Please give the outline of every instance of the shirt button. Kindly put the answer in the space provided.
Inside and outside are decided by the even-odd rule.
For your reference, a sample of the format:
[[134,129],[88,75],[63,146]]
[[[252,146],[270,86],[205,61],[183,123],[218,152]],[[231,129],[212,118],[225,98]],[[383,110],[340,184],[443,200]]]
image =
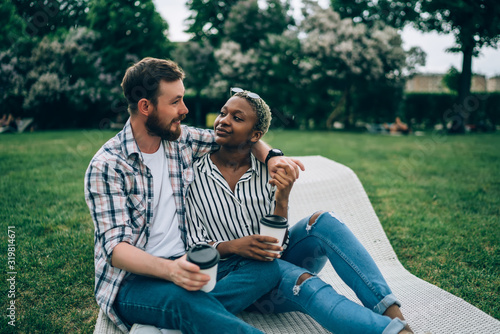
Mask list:
[[148,199],[148,203],[151,203],[151,199]]

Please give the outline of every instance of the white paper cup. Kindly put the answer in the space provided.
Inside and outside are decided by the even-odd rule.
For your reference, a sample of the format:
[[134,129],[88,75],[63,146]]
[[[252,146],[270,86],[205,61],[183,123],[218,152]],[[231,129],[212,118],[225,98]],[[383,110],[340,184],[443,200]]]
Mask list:
[[212,291],[216,284],[218,264],[220,256],[217,250],[211,246],[207,244],[199,244],[194,246],[188,251],[187,256],[187,260],[199,266],[200,268],[200,272],[206,274],[210,276],[210,281],[205,285],[201,289],[201,291],[208,292]]
[[200,272],[206,274],[210,276],[210,281],[205,285],[201,288],[201,291],[208,292],[212,291],[215,288],[217,275],[218,268],[218,264],[215,265],[210,268],[200,270]]
[[[273,237],[279,240],[278,243],[268,243],[272,245],[282,246],[284,239],[288,226],[288,222],[286,218],[280,216],[274,215],[268,215],[261,218],[260,223],[260,235],[266,236]],[[281,252],[272,250],[267,251],[278,254]]]

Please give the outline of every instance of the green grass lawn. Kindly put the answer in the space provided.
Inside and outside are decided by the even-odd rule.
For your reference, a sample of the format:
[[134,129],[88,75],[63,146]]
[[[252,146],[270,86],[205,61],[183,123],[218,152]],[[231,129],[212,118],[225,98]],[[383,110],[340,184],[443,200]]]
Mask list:
[[[462,298],[500,320],[500,228],[500,134],[453,136],[444,136],[430,133],[423,137],[399,137],[330,132],[272,131],[264,139],[273,146],[281,148],[287,155],[322,155],[351,167],[360,178],[401,262],[413,274]],[[83,178],[90,159],[105,141],[115,134],[109,131],[71,131],[31,133],[14,135],[8,134],[0,136],[0,208],[2,281],[0,333],[92,333],[98,310],[93,294],[93,225],[83,196]],[[9,225],[15,229],[15,263],[13,268],[7,268]],[[16,327],[7,326],[7,308],[15,300]],[[15,297],[9,297],[10,285],[6,284],[10,271],[15,271]]]

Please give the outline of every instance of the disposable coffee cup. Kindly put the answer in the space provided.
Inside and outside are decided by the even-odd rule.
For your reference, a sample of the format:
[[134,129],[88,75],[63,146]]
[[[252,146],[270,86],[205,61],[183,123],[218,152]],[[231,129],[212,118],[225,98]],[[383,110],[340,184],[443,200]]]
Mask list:
[[[268,243],[272,245],[282,246],[284,239],[288,226],[288,222],[286,218],[276,215],[268,215],[261,218],[260,223],[260,235],[266,236],[273,237],[279,240],[278,243]],[[272,250],[267,251],[277,254],[281,252]]]
[[212,291],[215,287],[216,283],[218,264],[220,256],[217,250],[211,246],[207,244],[199,244],[192,247],[187,253],[187,259],[188,261],[197,265],[200,267],[200,272],[206,274],[210,276],[210,281],[205,285],[201,289],[201,291],[208,292]]

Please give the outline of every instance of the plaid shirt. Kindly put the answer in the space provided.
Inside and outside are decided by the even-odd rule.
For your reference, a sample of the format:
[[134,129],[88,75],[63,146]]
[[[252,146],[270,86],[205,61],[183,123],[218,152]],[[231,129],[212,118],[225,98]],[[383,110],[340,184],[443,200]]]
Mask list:
[[[91,161],[85,176],[85,198],[94,222],[95,230],[94,238],[95,244],[95,292],[97,303],[115,324],[124,332],[128,332],[127,328],[114,311],[113,304],[121,283],[128,272],[111,266],[111,258],[114,247],[121,242],[126,242],[144,250],[148,241],[149,230],[153,215],[153,181],[151,172],[144,163],[142,155],[134,138],[129,120],[121,131],[98,151]],[[182,134],[177,141],[163,141],[167,159],[181,235],[185,238],[186,232],[184,227],[185,213],[185,196],[187,188],[193,180],[192,160],[217,148],[214,139],[213,131],[182,126]]]

